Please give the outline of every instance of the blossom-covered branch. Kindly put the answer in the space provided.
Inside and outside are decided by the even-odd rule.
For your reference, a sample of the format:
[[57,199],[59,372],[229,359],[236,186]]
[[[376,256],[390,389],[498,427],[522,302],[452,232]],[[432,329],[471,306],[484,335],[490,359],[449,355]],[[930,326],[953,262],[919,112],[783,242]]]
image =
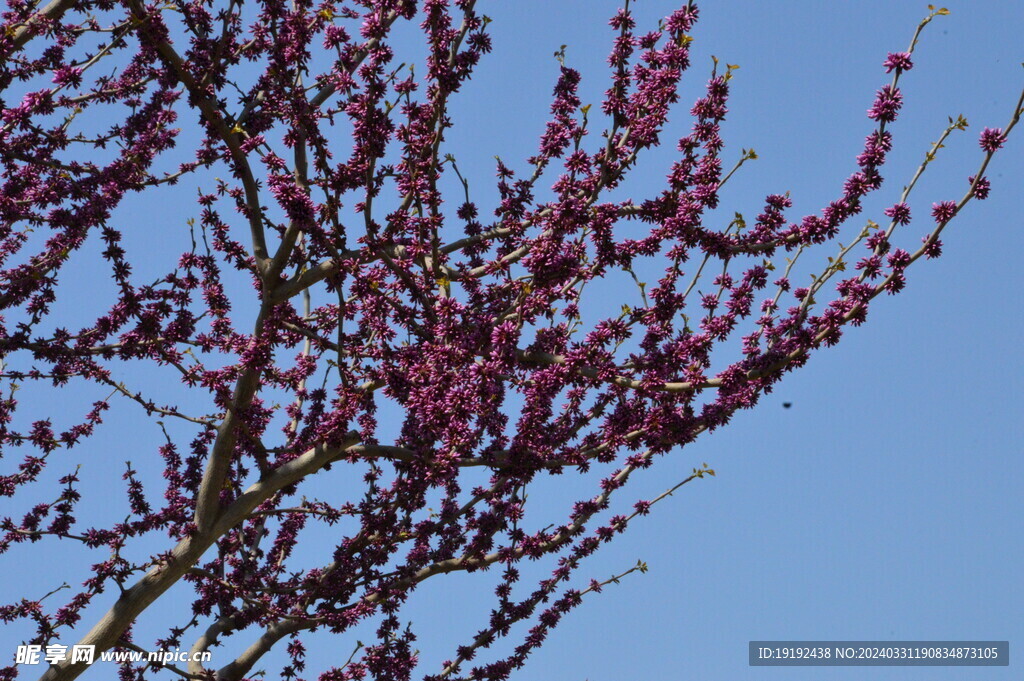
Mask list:
[[[288,659],[280,678],[298,678],[305,668],[304,632],[345,634],[364,621],[377,623],[376,638],[319,680],[410,679],[418,665],[414,628],[402,619],[402,606],[425,580],[466,572],[496,572],[494,608],[476,635],[426,678],[505,679],[524,663],[566,613],[613,580],[572,588],[584,561],[664,497],[620,500],[631,477],[757,404],[782,378],[864,321],[874,299],[901,291],[911,264],[941,255],[941,234],[967,204],[993,190],[985,172],[1021,118],[1024,94],[1003,127],[982,130],[980,159],[959,199],[936,201],[919,247],[897,245],[911,221],[909,195],[950,136],[968,127],[962,116],[950,123],[884,216],[864,216],[864,198],[880,189],[920,31],[945,10],[932,10],[905,51],[889,54],[882,65],[888,76],[868,110],[867,137],[840,195],[814,214],[791,220],[789,194],[769,194],[757,219],[721,219],[721,189],[756,152],[744,150],[726,173],[722,132],[735,66],[714,64],[662,187],[642,201],[615,198],[651,149],[664,143],[696,36],[697,6],[690,1],[641,31],[627,0],[610,21],[609,83],[598,109],[580,99],[581,74],[558,52],[548,124],[523,164],[496,161],[496,203],[478,206],[447,139],[454,102],[491,46],[490,21],[477,0],[187,0],[54,0],[45,6],[10,0],[0,33],[0,396],[0,493],[17,512],[0,520],[0,552],[9,560],[25,542],[73,542],[100,556],[73,594],[0,605],[0,618],[43,647],[74,637],[99,649],[142,650],[133,628],[174,585],[192,588],[194,599],[154,645],[203,653],[231,638],[242,652],[214,670],[197,661],[164,669],[179,678],[242,681],[280,643]],[[541,476],[598,472],[596,489],[554,518],[540,513],[527,491]],[[84,456],[113,408],[136,420],[128,455]],[[111,502],[82,495],[82,468],[122,481],[127,516],[107,523]],[[163,192],[187,213],[128,220],[125,210]],[[418,28],[427,52],[422,62],[400,61],[402,31]],[[67,660],[48,667],[45,681],[74,680],[88,665]],[[548,559],[552,572],[532,588],[521,586],[523,564]],[[611,315],[593,301],[601,279],[622,285]],[[38,400],[59,390],[75,407],[40,417]],[[503,656],[492,649],[522,622],[532,624]],[[121,679],[142,679],[158,670],[123,664]],[[340,470],[345,477],[330,494],[313,483]],[[305,538],[315,531],[329,549],[318,555]],[[69,298],[68,287],[91,291],[87,305]],[[705,464],[683,482],[715,474]]]

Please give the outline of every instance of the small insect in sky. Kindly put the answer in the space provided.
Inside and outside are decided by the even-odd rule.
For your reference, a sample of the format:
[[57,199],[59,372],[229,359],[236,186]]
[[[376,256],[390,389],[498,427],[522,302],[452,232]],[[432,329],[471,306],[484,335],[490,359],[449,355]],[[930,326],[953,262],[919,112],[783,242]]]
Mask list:
[[786,409],[787,409],[791,408],[792,404],[791,402],[784,402],[782,406]]

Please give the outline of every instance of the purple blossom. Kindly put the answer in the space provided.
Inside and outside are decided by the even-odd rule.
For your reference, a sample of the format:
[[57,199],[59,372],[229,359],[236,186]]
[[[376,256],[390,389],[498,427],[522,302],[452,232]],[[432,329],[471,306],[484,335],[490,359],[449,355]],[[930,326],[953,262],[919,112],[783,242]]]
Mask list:
[[991,185],[989,181],[986,177],[982,177],[975,181],[975,176],[970,176],[968,179],[969,184],[973,185],[973,191],[974,197],[980,200],[984,200],[989,196]]
[[886,73],[891,73],[894,69],[900,71],[909,71],[913,66],[910,53],[906,52],[899,52],[895,53],[889,53],[883,65],[886,69]]
[[[14,389],[0,389],[0,448],[10,466],[0,478],[0,494],[15,512],[0,521],[0,555],[37,542],[76,542],[93,555],[72,593],[0,605],[0,620],[35,625],[40,642],[89,627],[100,594],[116,606],[99,624],[101,641],[131,641],[133,623],[167,588],[188,596],[160,642],[256,651],[282,638],[285,679],[308,678],[304,632],[372,633],[349,662],[318,675],[322,680],[410,679],[417,667],[416,628],[406,625],[401,608],[424,580],[460,572],[486,572],[494,579],[492,613],[432,678],[506,679],[574,608],[606,585],[581,574],[581,564],[664,498],[629,502],[630,476],[725,424],[865,318],[874,298],[903,290],[912,263],[942,253],[938,233],[958,212],[953,201],[933,205],[936,227],[914,254],[900,247],[911,209],[902,201],[884,211],[895,225],[871,230],[803,287],[783,262],[808,246],[845,240],[870,193],[880,189],[902,93],[888,84],[868,112],[876,122],[839,191],[807,215],[789,216],[790,193],[770,193],[755,216],[712,214],[732,164],[723,137],[734,67],[714,71],[694,101],[679,102],[698,10],[689,2],[642,30],[628,5],[611,17],[608,87],[597,116],[579,94],[594,91],[558,51],[549,115],[534,151],[496,165],[494,200],[471,195],[482,178],[466,176],[482,149],[452,150],[455,101],[491,47],[488,22],[471,0],[381,0],[312,4],[262,0],[218,8],[192,2],[171,13],[141,2],[120,6],[113,30],[92,8],[73,1],[57,15],[16,0],[5,17],[0,199],[0,377],[60,406],[47,418],[31,417]],[[116,490],[96,498],[84,493],[68,457],[91,445],[114,404],[140,428],[130,450],[161,474],[106,451],[88,465],[111,466]],[[530,484],[542,476],[590,473],[595,484],[547,522],[538,522]],[[125,210],[179,182],[191,188],[162,214],[125,217]],[[663,183],[638,182],[637,168],[652,148],[675,148]],[[263,662],[247,654],[227,663],[232,679],[252,676]],[[331,539],[320,565],[299,549],[309,536]],[[68,286],[89,290],[89,304],[66,316]],[[480,651],[519,634],[500,659],[478,662]],[[911,53],[891,53],[885,72],[911,70]],[[981,148],[999,150],[1006,134],[985,128]],[[140,255],[138,232],[149,230],[159,247]],[[73,382],[101,396],[76,404]],[[972,180],[976,199],[989,195],[988,179]],[[344,485],[314,484],[329,469]],[[532,560],[546,572],[524,585]],[[141,678],[142,671],[125,664],[121,678]],[[592,302],[598,288],[622,299]]]
[[899,89],[890,85],[886,85],[878,91],[876,98],[872,106],[868,111],[868,117],[879,122],[891,122],[895,120],[899,111],[902,106],[902,94]]
[[1005,141],[1005,136],[1000,128],[990,128],[986,127],[981,133],[979,137],[979,146],[986,152],[992,153],[1001,148]]
[[942,224],[949,222],[955,215],[957,211],[956,203],[952,201],[942,201],[944,202],[933,203],[932,210],[932,215],[936,222]]
[[911,220],[911,214],[909,206],[905,203],[902,202],[885,209],[884,214],[894,220],[897,224],[904,225],[909,224]]

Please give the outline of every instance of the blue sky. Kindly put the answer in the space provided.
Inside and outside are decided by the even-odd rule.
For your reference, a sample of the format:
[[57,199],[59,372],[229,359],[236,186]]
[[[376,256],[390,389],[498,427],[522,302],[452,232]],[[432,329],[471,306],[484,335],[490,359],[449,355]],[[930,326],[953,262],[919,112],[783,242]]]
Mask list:
[[[644,558],[651,571],[607,590],[564,621],[522,678],[602,681],[624,679],[1018,679],[1012,656],[1024,630],[1021,565],[1021,427],[1020,296],[1022,144],[1017,138],[990,170],[995,187],[988,201],[972,204],[945,238],[946,255],[912,270],[906,292],[875,303],[866,325],[792,375],[755,410],[738,416],[731,426],[663,461],[637,485],[654,494],[706,460],[719,475],[684,488],[593,561],[591,572],[603,577]],[[741,67],[731,85],[730,115],[722,133],[733,153],[753,146],[760,156],[723,195],[723,210],[753,213],[766,193],[791,190],[795,204],[791,217],[815,210],[837,195],[870,124],[863,114],[884,78],[880,64],[888,52],[905,49],[914,28],[927,11],[924,2],[703,2],[686,100],[692,100],[713,55]],[[945,2],[951,13],[928,26],[903,85],[906,104],[897,124],[883,201],[891,202],[951,115],[964,114],[973,125],[948,144],[915,193],[914,214],[925,217],[932,202],[960,196],[979,156],[976,141],[980,128],[1005,124],[1024,79],[1020,46],[1024,15],[1018,2]],[[536,118],[518,113],[544,90],[531,75],[517,88],[487,86],[487,74],[543,71],[546,56],[564,42],[590,85],[601,72],[602,20],[614,2],[508,2],[495,16],[496,49],[473,82],[487,93],[488,111],[514,110],[497,143],[512,150]],[[749,668],[745,649],[750,639],[884,640],[1010,639],[1012,667],[963,670],[952,668]],[[636,11],[647,18],[667,11],[672,2],[640,2]],[[925,228],[912,226],[903,237],[915,245]]]
[[[645,560],[650,573],[630,576],[570,614],[518,679],[616,681],[643,679],[1011,679],[1020,675],[1012,661],[1010,668],[749,668],[748,640],[1010,640],[1012,657],[1024,631],[1024,593],[1021,581],[1022,391],[1019,253],[1024,252],[1022,213],[1023,143],[1018,132],[987,172],[994,186],[989,200],[972,203],[944,235],[945,256],[912,267],[906,292],[874,303],[867,324],[787,378],[756,410],[738,415],[729,427],[669,456],[635,480],[620,502],[655,496],[706,460],[718,476],[687,485],[590,561],[579,576],[604,578]],[[677,138],[689,131],[688,104],[701,93],[712,55],[741,67],[732,81],[725,160],[752,146],[761,158],[745,166],[723,193],[723,214],[757,214],[766,193],[793,192],[792,219],[817,210],[838,195],[872,124],[865,115],[877,88],[889,80],[880,65],[888,52],[905,49],[926,2],[769,2],[705,1],[695,35],[693,65],[664,148],[645,156],[644,170],[622,190],[640,197],[657,193]],[[880,207],[891,204],[951,115],[964,114],[972,127],[953,137],[916,189],[911,205],[920,220],[904,232],[902,246],[917,246],[932,201],[960,198],[981,156],[976,141],[982,127],[1004,125],[1024,81],[1019,37],[1024,34],[1024,12],[1017,0],[944,3],[952,12],[927,28],[903,85],[905,107],[895,126],[886,187],[864,216],[881,221]],[[456,102],[451,147],[485,212],[490,206],[494,154],[516,165],[533,152],[546,117],[557,66],[551,54],[565,43],[568,64],[583,72],[582,100],[598,103],[605,88],[610,34],[605,22],[619,4],[603,0],[515,0],[480,4],[490,17],[494,46]],[[423,585],[405,613],[418,626],[425,674],[482,626],[490,606],[491,576],[474,575]],[[21,595],[25,584],[51,587],[54,573],[39,568],[76,557],[76,547],[40,542],[18,566],[6,555],[4,600]],[[168,196],[126,206],[123,215],[159,227],[175,207]],[[347,658],[358,632],[349,639],[309,647],[310,669],[315,670]],[[674,9],[674,1],[642,0],[635,5],[642,27]],[[182,620],[174,590],[149,623],[178,623]],[[107,430],[99,442],[118,448],[126,435]],[[140,239],[156,250],[164,230],[153,229]],[[93,668],[83,679],[111,678],[112,670]]]

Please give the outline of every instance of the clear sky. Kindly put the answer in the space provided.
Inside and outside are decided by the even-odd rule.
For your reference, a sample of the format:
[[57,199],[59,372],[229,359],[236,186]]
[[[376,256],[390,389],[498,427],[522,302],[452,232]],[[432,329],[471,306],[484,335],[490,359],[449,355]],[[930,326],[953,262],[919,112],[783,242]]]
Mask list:
[[[730,426],[663,461],[637,484],[653,495],[706,460],[719,475],[685,487],[598,556],[589,569],[594,576],[609,576],[641,557],[651,565],[649,574],[629,577],[569,615],[521,678],[548,680],[698,679],[704,681],[751,679],[1021,679],[1019,646],[1024,637],[1022,565],[1022,365],[1020,360],[1024,179],[1024,140],[1015,139],[992,167],[993,196],[969,207],[945,237],[945,256],[913,268],[904,293],[875,303],[866,325],[792,375],[754,411],[740,414]],[[817,2],[805,0],[772,3],[724,0],[702,3],[685,100],[692,101],[708,70],[711,54],[741,67],[732,82],[729,117],[722,132],[730,150],[754,147],[760,155],[724,193],[722,210],[755,213],[765,193],[792,191],[794,217],[818,209],[838,194],[871,123],[864,115],[877,88],[886,82],[881,63],[889,51],[904,50],[928,3],[904,1]],[[1024,81],[1024,8],[1018,1],[944,2],[952,13],[928,25],[902,86],[905,97],[880,205],[890,205],[950,116],[965,115],[972,125],[944,148],[910,203],[917,216],[926,216],[932,202],[960,196],[978,159],[977,136],[982,127],[1004,125]],[[602,22],[616,3],[578,0],[537,2],[517,0],[493,9],[496,45],[464,99],[466,117],[485,116],[478,143],[497,130],[494,143],[510,153],[536,132],[551,68],[549,54],[564,43],[597,101],[606,37]],[[1009,639],[1010,668],[748,668],[746,643],[750,640],[872,640]],[[640,16],[653,17],[671,10],[672,1],[646,0],[635,5]],[[905,243],[916,245],[925,227],[911,224]],[[647,165],[654,187],[664,163]],[[682,134],[689,121],[680,115],[674,133]],[[496,85],[492,73],[517,83]]]
[[[645,560],[650,573],[630,576],[568,615],[518,678],[534,681],[626,681],[634,679],[769,680],[1021,678],[1015,648],[1024,638],[1020,489],[1024,486],[1020,294],[1024,281],[1018,262],[1024,250],[1024,129],[1019,129],[988,171],[993,187],[989,200],[972,203],[944,235],[945,256],[910,268],[907,291],[875,302],[865,326],[847,333],[838,347],[818,353],[751,412],[739,414],[729,427],[665,458],[633,482],[621,502],[653,497],[706,461],[718,476],[688,484],[591,560],[578,578],[604,578]],[[712,55],[740,67],[731,83],[730,114],[723,129],[726,165],[742,148],[755,148],[760,158],[745,166],[722,194],[722,214],[756,214],[768,193],[793,192],[791,219],[818,210],[838,195],[873,124],[865,115],[877,88],[888,81],[881,64],[888,52],[904,50],[928,3],[903,0],[817,1],[705,0],[694,35],[692,68],[664,148],[645,156],[644,169],[623,191],[642,197],[657,193],[677,140],[689,130],[688,108],[708,77]],[[905,108],[895,125],[886,186],[864,216],[881,222],[881,207],[891,204],[951,115],[964,114],[972,127],[952,138],[916,190],[911,205],[917,218],[898,245],[917,246],[932,202],[960,198],[981,158],[976,136],[984,126],[1004,126],[1024,82],[1024,8],[1018,0],[948,0],[949,15],[928,26],[904,81]],[[533,152],[547,116],[557,65],[551,54],[565,43],[567,64],[583,72],[582,99],[600,106],[611,34],[605,22],[619,4],[606,0],[481,0],[480,7],[490,18],[494,46],[456,102],[451,145],[484,213],[491,209],[494,154],[518,165]],[[748,668],[747,641],[768,640],[1010,640],[1010,668]],[[485,624],[494,576],[471,575],[423,585],[404,614],[417,625],[425,674]],[[2,601],[54,587],[54,567],[77,556],[74,545],[40,542],[22,563],[3,562]],[[358,633],[339,641],[317,636],[307,655],[311,673],[346,660]],[[129,204],[121,215],[158,225],[172,198],[156,198],[154,204]],[[641,0],[634,5],[642,27],[675,9],[676,0]],[[175,589],[144,626],[182,622]],[[83,679],[113,679],[113,668],[92,668]],[[0,632],[3,656],[22,637]],[[101,441],[119,447],[127,434],[106,433]]]

